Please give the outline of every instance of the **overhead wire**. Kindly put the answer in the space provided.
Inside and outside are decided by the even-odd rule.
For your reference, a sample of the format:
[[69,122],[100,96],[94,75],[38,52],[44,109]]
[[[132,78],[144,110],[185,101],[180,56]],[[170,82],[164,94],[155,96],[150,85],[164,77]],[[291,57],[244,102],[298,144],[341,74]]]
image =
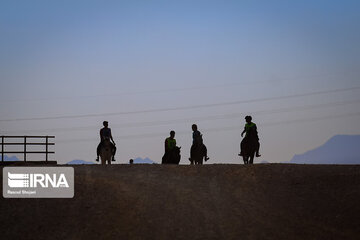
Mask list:
[[[189,122],[221,120],[226,119],[234,119],[243,117],[245,113],[241,112],[242,113],[237,113],[216,115],[200,117],[187,118],[168,120],[164,120],[141,122],[136,122],[117,124],[112,124],[112,128],[122,128],[141,127],[145,127],[166,125],[178,123]],[[263,115],[279,113],[284,113],[302,111],[323,108],[331,107],[342,106],[350,104],[359,103],[360,99],[356,100],[333,102],[330,103],[316,104],[304,106],[290,107],[277,109],[263,110],[255,111],[251,111],[251,115]],[[26,130],[6,131],[2,133],[8,134],[22,132],[20,133],[29,132],[53,132],[84,131],[91,130],[99,126],[87,126],[85,127],[73,127],[41,129],[33,130]]]
[[[274,122],[263,123],[259,125],[262,129],[262,127],[279,125],[290,124],[301,122],[303,123],[308,122],[323,120],[326,120],[342,118],[358,116],[360,116],[360,112],[353,112],[355,113],[343,114],[331,115],[319,117],[312,118],[308,118],[289,120]],[[161,133],[149,133],[147,134],[125,135],[119,136],[115,138],[116,140],[129,139],[147,138],[158,137],[163,137],[167,134]],[[228,131],[237,130],[241,131],[242,127],[240,124],[237,126],[233,126],[217,128],[208,128],[202,129],[202,133],[209,132]],[[67,143],[85,141],[98,141],[98,139],[96,139],[82,138],[82,139],[60,140],[59,143]],[[189,131],[177,131],[176,134],[178,135],[182,135],[189,134]]]
[[[112,128],[121,128],[144,127],[159,126],[172,124],[179,123],[189,122],[208,121],[228,119],[234,119],[238,118],[243,117],[244,113],[237,113],[216,115],[200,117],[186,118],[168,120],[164,120],[141,122],[136,122],[117,124],[111,124]],[[356,103],[360,103],[360,99],[354,100],[335,102],[302,106],[266,110],[252,111],[251,112],[252,115],[263,115],[279,113],[285,113],[303,111],[331,107],[342,106]],[[96,126],[76,127],[52,128],[45,129],[27,130],[5,131],[1,132],[4,134],[31,132],[63,132],[84,131],[91,130],[98,127],[97,124]]]
[[[344,72],[330,73],[317,74],[292,77],[282,78],[278,78],[270,80],[251,81],[245,82],[231,82],[220,84],[213,85],[197,86],[177,88],[163,89],[149,90],[128,92],[124,92],[109,94],[110,93],[105,94],[89,95],[80,96],[54,97],[49,97],[26,99],[1,99],[0,104],[5,103],[18,102],[41,101],[61,100],[78,99],[82,99],[104,97],[113,97],[130,95],[147,94],[157,93],[172,92],[190,91],[202,89],[208,89],[225,87],[229,87],[252,84],[269,83],[277,82],[287,80],[287,81],[297,79],[309,79],[321,77],[327,77],[341,75],[349,74],[349,71]],[[357,71],[351,71],[353,72],[357,73]]]
[[26,121],[49,120],[68,119],[98,117],[107,116],[126,115],[148,113],[164,112],[169,111],[184,110],[215,107],[248,103],[264,102],[268,101],[281,100],[302,97],[318,95],[333,93],[350,91],[359,90],[360,87],[353,87],[351,88],[344,88],[322,91],[317,91],[313,92],[282,96],[261,98],[255,99],[226,102],[220,103],[204,104],[188,106],[176,107],[163,108],[143,110],[131,111],[117,112],[113,112],[93,114],[71,115],[56,116],[50,117],[36,117],[20,118],[4,119],[0,119],[0,122]]

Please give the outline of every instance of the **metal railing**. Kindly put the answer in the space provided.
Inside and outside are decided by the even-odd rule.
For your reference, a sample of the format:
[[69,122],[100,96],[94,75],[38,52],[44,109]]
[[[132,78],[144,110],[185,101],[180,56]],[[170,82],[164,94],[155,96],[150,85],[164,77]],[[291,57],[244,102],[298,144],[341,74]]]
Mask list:
[[[44,161],[48,162],[48,155],[51,154],[55,154],[55,152],[53,151],[49,151],[49,146],[54,145],[56,144],[52,142],[50,144],[49,139],[53,139],[56,137],[54,136],[0,136],[1,140],[1,161],[4,162],[4,154],[24,154],[24,162],[28,161],[27,160],[27,154],[45,154],[46,156],[46,160]],[[6,145],[19,146],[23,146],[23,151],[5,151],[5,147]],[[27,145],[28,146],[36,146],[45,146],[45,151],[28,151]],[[23,142],[5,142],[5,139],[23,139]],[[31,139],[45,139],[45,142],[32,142],[28,141]]]

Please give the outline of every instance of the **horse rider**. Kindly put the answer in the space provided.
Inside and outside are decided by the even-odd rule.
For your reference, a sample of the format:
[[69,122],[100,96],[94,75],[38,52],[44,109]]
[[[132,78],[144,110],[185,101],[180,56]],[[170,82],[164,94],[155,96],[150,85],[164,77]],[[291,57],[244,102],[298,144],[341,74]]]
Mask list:
[[113,153],[112,157],[112,161],[115,161],[115,158],[114,158],[116,151],[116,145],[114,141],[111,133],[111,129],[109,128],[108,127],[108,122],[106,121],[104,121],[103,124],[104,127],[100,130],[100,140],[101,140],[97,148],[97,156],[96,161],[99,161],[99,157],[101,148],[104,141],[107,139],[111,140],[113,149],[112,153]]
[[203,140],[202,135],[198,129],[196,124],[194,124],[192,125],[193,135],[193,141],[190,152],[190,156],[191,156],[189,160],[191,161],[192,157],[193,155],[194,157],[194,151],[199,150],[203,151],[203,156],[205,156],[205,161],[209,160],[209,158],[207,155],[207,149],[205,145],[203,144]]
[[173,151],[176,146],[176,139],[174,138],[175,136],[175,131],[171,131],[170,133],[170,137],[166,138],[165,141],[165,152],[169,152]]
[[174,138],[175,136],[175,131],[171,130],[173,131],[170,131],[170,137],[166,138],[164,143],[165,149],[165,153],[163,157],[163,163],[169,163],[172,155],[172,153],[176,146],[176,139]]
[[[256,124],[252,122],[252,118],[251,116],[247,116],[245,117],[246,123],[243,132],[242,131],[241,136],[242,138],[244,133],[245,133],[245,137],[244,138],[241,142],[241,149],[243,149],[244,145],[245,142],[249,140],[250,137],[254,137],[257,143],[256,150],[256,157],[260,157],[259,150],[260,146],[259,139],[258,135],[257,128]],[[244,153],[240,152],[239,156],[243,156],[243,154]]]

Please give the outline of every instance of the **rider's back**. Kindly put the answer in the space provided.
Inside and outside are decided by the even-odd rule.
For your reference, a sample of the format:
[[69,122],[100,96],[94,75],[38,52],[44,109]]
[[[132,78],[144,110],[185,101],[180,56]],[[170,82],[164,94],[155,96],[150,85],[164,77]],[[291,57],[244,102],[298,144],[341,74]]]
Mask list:
[[111,136],[111,129],[109,128],[105,128],[105,127],[100,130],[100,135],[101,135],[103,139],[108,138],[112,137]]
[[197,131],[197,130],[193,132],[193,145],[201,145],[203,144],[202,133],[201,135],[200,131]]

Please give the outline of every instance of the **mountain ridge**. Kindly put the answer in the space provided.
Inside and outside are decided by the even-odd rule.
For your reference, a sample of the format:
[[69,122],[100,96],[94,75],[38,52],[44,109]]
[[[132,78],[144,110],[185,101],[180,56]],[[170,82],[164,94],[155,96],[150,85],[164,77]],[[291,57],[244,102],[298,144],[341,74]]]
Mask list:
[[94,162],[82,160],[76,159],[74,160],[73,160],[69,162],[65,163],[71,165],[77,165],[86,164],[86,165],[93,164],[97,164]]
[[302,154],[295,154],[293,158],[290,161],[290,163],[305,164],[360,164],[360,135],[335,135],[329,139],[322,145],[318,147],[308,151]]

